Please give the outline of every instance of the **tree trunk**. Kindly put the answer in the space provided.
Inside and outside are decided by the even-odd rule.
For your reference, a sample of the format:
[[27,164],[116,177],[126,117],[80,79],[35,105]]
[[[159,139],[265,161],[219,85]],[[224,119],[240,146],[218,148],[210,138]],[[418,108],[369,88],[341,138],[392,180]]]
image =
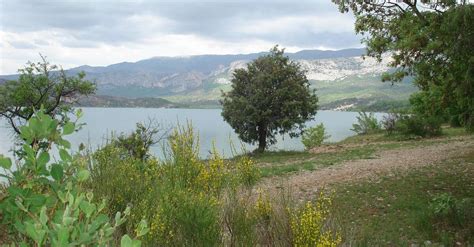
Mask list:
[[266,137],[267,133],[266,126],[262,125],[259,125],[258,130],[258,141],[259,143],[257,151],[260,153],[263,153],[265,151],[266,145]]

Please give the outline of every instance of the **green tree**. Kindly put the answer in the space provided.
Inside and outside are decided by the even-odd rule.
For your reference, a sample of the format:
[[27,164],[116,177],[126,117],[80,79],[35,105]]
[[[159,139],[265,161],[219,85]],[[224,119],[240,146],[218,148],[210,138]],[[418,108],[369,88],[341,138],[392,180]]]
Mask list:
[[[356,17],[355,28],[356,32],[364,36],[363,41],[367,46],[367,55],[381,59],[382,53],[391,52],[393,60],[391,64],[396,70],[383,76],[382,80],[396,82],[407,76],[414,76],[416,85],[432,99],[426,99],[423,107],[417,106],[422,112],[433,114],[441,112],[446,115],[441,117],[455,118],[468,129],[474,130],[474,48],[474,5],[468,1],[444,0],[437,1],[419,0],[397,0],[379,1],[349,0],[331,0],[339,5],[341,12],[352,11]],[[428,102],[439,102],[435,105],[429,104]],[[440,109],[432,109],[436,106]]]
[[233,75],[231,91],[224,93],[221,103],[223,107],[222,116],[232,127],[243,141],[249,143],[258,143],[258,151],[263,152],[268,145],[276,142],[275,135],[287,133],[292,137],[299,136],[305,126],[305,122],[313,118],[317,110],[318,99],[314,92],[309,89],[309,82],[299,64],[290,60],[284,53],[284,49],[280,49],[276,46],[271,49],[269,54],[264,55],[249,63],[245,69],[237,69]]
[[81,96],[89,95],[95,93],[96,88],[94,84],[86,80],[84,71],[79,73],[75,76],[68,76],[64,70],[56,65],[52,65],[41,55],[42,61],[37,63],[28,62],[26,67],[19,70],[19,79],[8,81],[0,85],[0,116],[6,119],[16,134],[21,135],[21,127],[33,116],[35,111],[43,107],[44,113],[56,119],[60,120],[61,125],[67,120],[67,114],[71,112],[73,103]]

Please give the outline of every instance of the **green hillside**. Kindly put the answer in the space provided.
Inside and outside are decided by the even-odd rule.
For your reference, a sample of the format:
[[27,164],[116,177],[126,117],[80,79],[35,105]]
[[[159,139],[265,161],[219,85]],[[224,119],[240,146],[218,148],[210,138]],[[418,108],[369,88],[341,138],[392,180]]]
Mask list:
[[[316,88],[320,103],[321,109],[333,109],[341,106],[354,105],[345,110],[371,109],[372,110],[388,110],[391,106],[400,107],[408,105],[408,100],[410,95],[417,90],[410,81],[406,81],[396,84],[385,83],[380,81],[380,75],[366,75],[362,76],[351,76],[340,80],[330,81],[311,81],[312,87]],[[220,107],[218,101],[221,96],[221,91],[227,91],[232,87],[228,84],[219,84],[207,83],[200,89],[171,96],[164,96],[163,98],[173,102],[186,104],[192,107]]]

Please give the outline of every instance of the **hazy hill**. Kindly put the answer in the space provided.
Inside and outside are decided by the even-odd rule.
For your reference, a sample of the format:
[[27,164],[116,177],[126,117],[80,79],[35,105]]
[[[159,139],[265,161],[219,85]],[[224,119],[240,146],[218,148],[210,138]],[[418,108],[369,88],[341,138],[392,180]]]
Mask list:
[[121,97],[100,95],[93,95],[80,99],[76,104],[77,106],[88,107],[114,107],[133,108],[137,107],[144,108],[180,108],[187,107],[187,105],[171,102],[167,100],[160,98],[139,98],[133,99]]
[[[68,70],[68,73],[86,72],[88,79],[97,83],[99,95],[123,97],[117,99],[132,98],[155,98],[160,97],[175,102],[201,107],[216,107],[222,90],[229,90],[232,73],[235,69],[244,67],[246,63],[265,53],[255,53],[251,54],[225,55],[203,55],[184,57],[155,57],[135,62],[126,62],[104,66],[82,66]],[[352,107],[365,106],[384,101],[405,101],[415,89],[408,81],[393,87],[380,81],[380,75],[389,69],[387,65],[389,59],[385,56],[381,64],[370,58],[364,59],[360,57],[365,53],[365,49],[347,49],[335,51],[305,50],[294,53],[286,53],[290,58],[297,61],[308,71],[307,75],[313,86],[319,90],[318,94],[323,108]],[[4,79],[14,79],[16,75],[0,76]]]

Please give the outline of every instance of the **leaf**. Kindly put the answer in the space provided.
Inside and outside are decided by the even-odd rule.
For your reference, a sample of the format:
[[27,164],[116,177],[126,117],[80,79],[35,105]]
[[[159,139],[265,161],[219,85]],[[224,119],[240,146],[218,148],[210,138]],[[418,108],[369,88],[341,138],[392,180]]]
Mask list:
[[42,225],[46,225],[47,221],[48,221],[48,217],[46,212],[46,208],[44,205],[41,209],[40,214],[40,222]]
[[128,235],[124,235],[121,240],[121,247],[140,247],[141,245],[141,241],[137,240],[132,240]]
[[67,149],[70,149],[71,147],[71,145],[69,141],[63,139],[59,139],[57,142],[57,143]]
[[121,219],[121,212],[117,212],[115,216],[115,222],[116,226],[121,225],[119,223]]
[[101,227],[103,225],[108,223],[109,221],[109,217],[107,215],[103,214],[99,214],[99,215],[93,218],[95,219],[91,222],[90,227],[90,231],[95,231]]
[[83,114],[83,113],[82,109],[78,109],[76,112],[76,117],[79,118],[77,119],[82,118]]
[[20,197],[16,197],[18,198],[15,198],[15,203],[17,207],[21,210],[25,212],[29,212],[28,211],[24,205],[23,206],[23,202]]
[[73,133],[75,129],[75,124],[71,122],[67,122],[63,127],[63,135],[68,135]]
[[68,246],[69,240],[69,233],[67,227],[63,226],[59,226],[57,230],[58,238],[58,246]]
[[66,161],[71,161],[72,159],[72,158],[68,152],[64,149],[60,149],[59,152],[59,153],[61,160]]
[[40,134],[41,136],[42,132],[42,129],[39,121],[38,118],[31,118],[28,123],[29,125],[29,127],[33,133]]
[[21,135],[22,139],[26,140],[27,144],[30,144],[32,141],[32,134],[29,127],[27,126],[21,126],[20,129],[20,134],[21,132],[20,137]]
[[5,169],[10,169],[12,165],[11,159],[3,156],[4,155],[0,155],[0,167],[4,168]]
[[25,227],[27,235],[31,237],[38,245],[38,246],[42,246],[42,243],[46,232],[40,225],[31,223],[32,222],[25,222]]
[[121,239],[121,247],[132,247],[133,241],[128,235],[124,235]]
[[149,231],[148,224],[146,220],[144,219],[142,219],[139,224],[136,230],[137,234],[137,237],[140,237],[148,233]]
[[36,156],[35,157],[35,152],[31,146],[27,144],[25,144],[21,147],[23,147],[23,151],[26,153],[28,158],[33,160]]
[[87,218],[89,218],[96,209],[96,206],[93,204],[86,201],[82,201],[79,206],[81,210],[85,213]]
[[85,170],[82,170],[78,172],[77,177],[78,181],[81,182],[82,182],[88,179],[90,175],[89,171]]
[[44,166],[49,162],[50,158],[50,157],[49,153],[46,152],[42,152],[37,159],[37,164],[39,167],[43,167]]
[[25,198],[23,202],[24,205],[28,205],[27,206],[30,210],[30,211],[34,210],[35,211],[38,209],[42,208],[47,202],[47,198],[45,195],[41,194],[37,194],[35,195],[31,195]]
[[58,164],[53,164],[51,167],[51,175],[56,181],[60,181],[63,177],[64,171],[62,166]]

